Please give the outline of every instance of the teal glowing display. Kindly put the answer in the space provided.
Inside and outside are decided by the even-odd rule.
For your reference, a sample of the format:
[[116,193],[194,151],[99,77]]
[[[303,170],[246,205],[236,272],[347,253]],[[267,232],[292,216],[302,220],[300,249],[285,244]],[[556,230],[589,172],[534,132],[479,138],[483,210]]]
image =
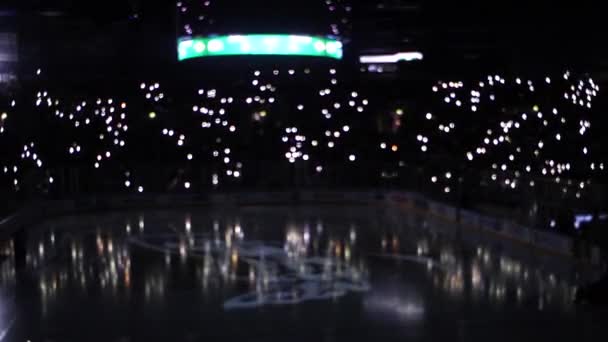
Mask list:
[[294,35],[268,34],[256,34],[252,35],[234,35],[207,37],[191,37],[178,39],[178,57],[179,61],[196,58],[215,56],[255,55],[311,56],[337,59],[341,59],[343,55],[343,46],[341,42],[335,39],[322,37]]

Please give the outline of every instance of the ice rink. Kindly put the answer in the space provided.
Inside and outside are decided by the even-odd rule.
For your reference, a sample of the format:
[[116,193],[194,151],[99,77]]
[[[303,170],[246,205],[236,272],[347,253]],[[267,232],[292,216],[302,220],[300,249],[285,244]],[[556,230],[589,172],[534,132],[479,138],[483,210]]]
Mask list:
[[120,212],[67,217],[50,220],[28,230],[26,267],[17,272],[10,257],[1,258],[0,341],[357,341],[526,341],[605,341],[604,313],[573,304],[577,285],[586,280],[587,273],[566,257],[538,253],[526,246],[489,236],[478,236],[465,228],[426,216],[389,207],[372,205],[302,205],[298,206],[253,206],[162,211]]

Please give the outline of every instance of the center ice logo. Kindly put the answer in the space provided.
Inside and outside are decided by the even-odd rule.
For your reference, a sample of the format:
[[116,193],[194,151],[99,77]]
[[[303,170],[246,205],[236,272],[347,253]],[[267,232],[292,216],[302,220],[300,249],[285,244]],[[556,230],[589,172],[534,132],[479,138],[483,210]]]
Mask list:
[[300,239],[288,239],[287,243],[258,241],[224,241],[205,235],[192,235],[187,242],[178,235],[145,235],[131,238],[130,242],[138,246],[167,254],[174,254],[203,259],[205,272],[213,276],[227,278],[230,267],[246,271],[231,274],[232,279],[241,284],[249,283],[249,292],[227,299],[223,305],[225,310],[253,308],[271,305],[291,305],[311,301],[337,299],[351,293],[368,292],[370,288],[368,272],[362,263],[353,260],[350,249],[344,248],[343,252],[340,242],[328,243],[326,255],[311,255]]

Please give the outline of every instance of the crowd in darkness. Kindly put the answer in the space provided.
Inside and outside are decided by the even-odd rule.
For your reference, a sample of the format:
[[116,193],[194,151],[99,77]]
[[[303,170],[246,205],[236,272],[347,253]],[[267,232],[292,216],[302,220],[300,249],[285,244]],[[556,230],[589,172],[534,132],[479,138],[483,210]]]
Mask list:
[[[313,188],[377,188],[413,190],[467,208],[504,213],[527,224],[573,233],[572,217],[577,213],[601,212],[605,207],[605,150],[603,146],[601,88],[590,75],[566,69],[530,72],[498,71],[482,73],[472,69],[440,77],[440,73],[426,73],[421,79],[384,79],[360,73],[352,55],[339,62],[310,58],[237,56],[194,60],[182,63],[164,61],[151,68],[144,57],[126,49],[131,41],[146,45],[136,32],[145,37],[146,21],[132,15],[124,27],[138,28],[125,33],[119,48],[105,49],[111,40],[98,38],[98,44],[91,44],[92,55],[117,57],[91,73],[78,71],[68,78],[70,66],[60,68],[23,65],[20,81],[0,89],[0,196],[4,198],[60,197],[102,193],[196,193],[227,190]],[[245,24],[267,28],[285,26],[286,33],[299,29],[311,34],[350,37],[352,9],[345,1],[327,1],[305,7],[322,13],[313,24],[301,15],[288,24],[277,19],[256,23],[239,18],[266,17],[261,5],[256,16],[244,7],[235,13],[226,2],[177,1],[177,36],[194,36],[227,30],[246,32]],[[300,9],[274,1],[267,3],[292,14]],[[73,54],[84,61],[88,49]],[[158,39],[150,32],[147,39]]]
[[44,70],[33,70],[31,79],[4,90],[0,99],[1,124],[0,175],[3,197],[24,198],[35,196],[59,197],[95,193],[191,193],[220,190],[310,188],[382,188],[415,190],[467,208],[505,208],[523,221],[540,216],[533,224],[568,231],[573,230],[570,218],[576,213],[602,210],[604,171],[600,138],[592,123],[598,110],[594,101],[600,90],[589,76],[568,72],[536,78],[513,75],[487,75],[454,81],[419,82],[422,84],[368,83],[339,64],[313,63],[294,66],[282,62],[226,73],[224,78],[193,78],[179,72],[193,70],[177,68],[171,77],[74,84],[46,76]]

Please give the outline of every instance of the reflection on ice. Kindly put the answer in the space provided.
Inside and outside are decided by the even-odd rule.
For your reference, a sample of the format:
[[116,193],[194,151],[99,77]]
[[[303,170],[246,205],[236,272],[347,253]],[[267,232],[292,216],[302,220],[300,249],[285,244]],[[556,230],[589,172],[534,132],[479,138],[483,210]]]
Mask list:
[[[421,320],[434,309],[439,311],[453,303],[484,304],[479,307],[523,307],[535,310],[571,311],[575,290],[573,274],[567,266],[548,268],[546,262],[528,251],[518,254],[493,242],[479,240],[467,241],[453,233],[454,227],[414,215],[399,215],[371,210],[336,209],[336,213],[310,209],[303,214],[295,210],[288,214],[272,209],[255,209],[248,214],[166,213],[98,215],[91,219],[62,219],[30,234],[27,247],[26,266],[36,282],[44,315],[59,309],[76,295],[89,300],[113,298],[128,303],[139,298],[146,304],[170,306],[177,291],[187,290],[189,297],[201,297],[219,311],[339,299],[361,301],[365,311],[391,312],[402,319]],[[1,263],[0,278],[3,289],[14,287],[15,273],[13,262]],[[385,291],[387,283],[412,286],[403,291]],[[10,256],[12,245],[0,246]]]
[[421,298],[411,298],[407,297],[403,298],[403,296],[396,294],[389,293],[387,294],[375,294],[370,296],[366,299],[364,304],[366,309],[372,314],[382,314],[382,317],[386,317],[386,315],[395,315],[400,319],[411,321],[416,321],[422,319],[425,313],[424,303],[423,305]]
[[322,244],[326,246],[321,252],[319,240],[316,243],[317,248],[311,248],[311,235],[308,229],[301,231],[293,227],[288,229],[284,244],[259,241],[243,241],[244,234],[240,225],[236,225],[233,229],[226,229],[224,243],[220,242],[209,235],[190,235],[191,244],[185,244],[182,237],[176,235],[172,238],[167,236],[142,235],[130,238],[130,242],[135,245],[160,252],[203,259],[203,281],[206,285],[211,277],[216,276],[226,281],[248,283],[251,292],[228,299],[224,304],[224,309],[248,308],[266,305],[279,305],[300,303],[305,301],[331,299],[341,297],[350,292],[364,292],[370,289],[367,272],[362,261],[353,261],[355,233],[351,230],[346,240],[331,240]]

